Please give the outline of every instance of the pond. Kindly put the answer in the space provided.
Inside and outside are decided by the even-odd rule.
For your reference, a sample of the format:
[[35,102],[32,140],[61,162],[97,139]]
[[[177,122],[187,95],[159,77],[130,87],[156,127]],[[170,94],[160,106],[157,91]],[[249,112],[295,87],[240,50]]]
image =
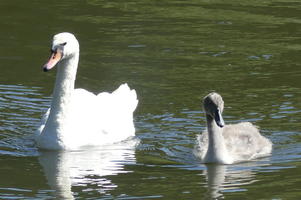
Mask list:
[[[301,2],[287,0],[245,1],[230,0],[194,1],[152,1],[148,0],[132,1],[78,0],[43,1],[1,0],[0,5],[0,154],[0,199],[299,199],[301,195],[301,80]],[[41,117],[50,105],[56,70],[45,73],[41,68],[48,58],[52,36],[63,31],[74,32],[80,43],[80,60],[76,83],[76,88],[84,88],[92,92],[112,91],[125,82],[138,93],[139,104],[134,114],[136,138],[98,150],[63,152],[50,152],[38,150],[33,140],[34,132],[38,128]],[[229,124],[248,120],[259,127],[262,134],[273,142],[272,156],[231,165],[204,165],[193,154],[197,136],[205,129],[206,123],[202,105],[202,97],[213,91],[220,93],[225,101],[224,120]]]

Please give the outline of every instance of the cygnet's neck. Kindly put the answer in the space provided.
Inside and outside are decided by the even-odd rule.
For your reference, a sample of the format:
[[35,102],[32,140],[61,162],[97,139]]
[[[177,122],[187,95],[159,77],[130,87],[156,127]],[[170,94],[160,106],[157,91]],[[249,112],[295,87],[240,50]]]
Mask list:
[[227,149],[225,144],[225,140],[223,134],[223,128],[219,127],[211,116],[207,115],[206,116],[207,121],[208,137],[208,148],[207,153],[205,157],[205,161],[208,163],[220,163],[227,164],[231,162],[229,159],[230,159],[228,155]]
[[72,93],[74,89],[74,87],[76,76],[77,68],[79,59],[79,55],[78,53],[73,56],[69,58],[65,58],[64,60],[61,60],[57,67],[57,72],[54,90],[53,93],[51,108],[50,114],[47,123],[51,123],[55,126],[59,126],[59,122],[60,123],[64,122],[68,115],[70,102]]

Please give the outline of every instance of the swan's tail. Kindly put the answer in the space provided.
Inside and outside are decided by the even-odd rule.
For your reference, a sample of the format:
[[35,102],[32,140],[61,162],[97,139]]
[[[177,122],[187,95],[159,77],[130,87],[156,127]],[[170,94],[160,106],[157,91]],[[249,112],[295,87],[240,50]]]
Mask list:
[[138,102],[137,95],[135,90],[131,90],[126,83],[121,85],[120,85],[118,89],[111,93],[100,93],[97,97],[99,102],[100,108],[100,112],[99,110],[100,115],[98,120],[102,122],[102,131],[110,134],[106,135],[111,138],[109,139],[112,141],[116,140],[125,139],[131,136],[135,136],[135,129],[133,121],[133,113],[137,106]]
[[134,112],[138,104],[138,101],[136,92],[134,89],[130,89],[126,82],[125,84],[120,85],[118,89],[115,90],[112,94],[117,97],[120,101],[119,102],[123,108],[129,109],[129,112]]

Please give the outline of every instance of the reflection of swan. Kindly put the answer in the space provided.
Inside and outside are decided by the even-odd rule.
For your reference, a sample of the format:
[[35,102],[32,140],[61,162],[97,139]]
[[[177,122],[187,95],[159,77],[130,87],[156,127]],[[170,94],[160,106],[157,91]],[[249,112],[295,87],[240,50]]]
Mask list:
[[221,196],[222,196],[221,192],[223,189],[223,185],[225,181],[226,170],[226,166],[224,165],[216,165],[213,164],[205,166],[207,167],[207,171],[205,171],[206,177],[207,179],[208,187],[210,198],[215,199],[216,199]]
[[58,69],[57,74],[51,107],[43,118],[41,127],[38,130],[36,140],[39,147],[46,149],[76,149],[81,146],[94,145],[99,145],[117,142],[125,139],[135,134],[135,130],[133,122],[133,114],[138,102],[135,90],[131,90],[125,83],[112,93],[100,93],[97,96],[83,89],[74,89],[74,85],[79,57],[79,45],[77,40],[72,33],[61,33],[54,36],[51,50],[52,54],[48,62],[43,67],[44,71],[48,71],[58,63]]
[[[245,185],[250,184],[254,182],[255,175],[254,171],[253,173],[250,169],[231,169],[229,165],[223,165],[210,164],[206,165],[207,170],[204,172],[206,176],[208,188],[208,192],[210,197],[209,199],[223,199],[223,192],[227,190],[235,190],[239,191],[243,190],[242,186]],[[246,165],[242,165],[241,168],[247,167]],[[237,168],[238,166],[234,167]]]
[[83,186],[93,184],[93,189],[100,193],[104,193],[108,190],[111,190],[117,187],[117,186],[104,176],[115,175],[121,173],[128,173],[128,171],[124,170],[124,164],[128,163],[135,164],[135,153],[134,149],[138,142],[134,140],[130,140],[124,142],[112,145],[103,146],[97,149],[90,149],[79,151],[66,151],[54,152],[56,151],[41,152],[39,159],[40,162],[43,167],[46,177],[51,188],[55,190],[58,199],[73,199],[72,186]]
[[257,128],[250,123],[249,122],[245,122],[233,125],[226,125],[224,128],[224,122],[221,114],[224,107],[224,103],[221,96],[216,93],[211,93],[204,98],[204,107],[206,114],[207,123],[207,127],[208,131],[205,131],[202,135],[198,136],[199,150],[197,154],[201,159],[205,163],[214,163],[229,164],[240,161],[248,160],[266,155],[270,153],[272,149],[272,143],[266,138],[261,135],[260,134]]

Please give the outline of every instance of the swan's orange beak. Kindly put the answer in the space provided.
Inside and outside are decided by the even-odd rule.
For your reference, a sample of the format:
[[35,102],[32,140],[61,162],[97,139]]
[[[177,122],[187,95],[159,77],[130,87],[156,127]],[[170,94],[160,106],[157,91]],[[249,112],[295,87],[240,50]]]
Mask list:
[[53,68],[61,59],[62,58],[62,54],[61,51],[57,50],[58,51],[53,51],[48,61],[43,67],[43,71],[46,72]]

